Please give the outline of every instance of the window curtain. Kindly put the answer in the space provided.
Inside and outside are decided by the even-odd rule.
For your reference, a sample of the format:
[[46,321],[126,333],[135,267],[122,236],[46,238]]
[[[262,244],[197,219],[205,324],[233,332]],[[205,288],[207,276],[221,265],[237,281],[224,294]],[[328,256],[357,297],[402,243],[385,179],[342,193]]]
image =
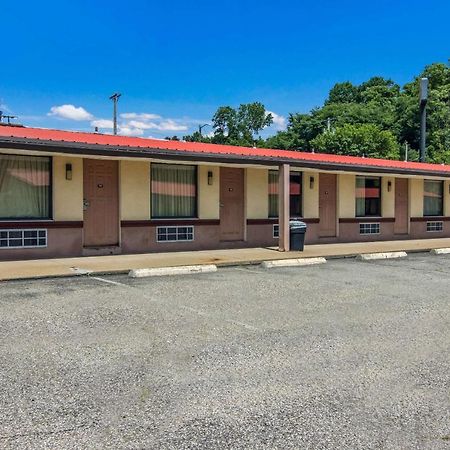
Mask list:
[[356,177],[356,215],[357,217],[361,217],[366,215],[365,196],[365,178],[363,177]]
[[378,177],[368,177],[356,176],[356,217],[373,216],[381,216],[381,179]]
[[[290,172],[289,193],[290,217],[302,217],[302,174],[299,172]],[[278,208],[279,194],[279,171],[270,170],[268,173],[268,190],[269,212],[269,217],[277,218],[279,214]]]
[[0,219],[41,219],[50,218],[50,158],[46,157],[16,156],[14,155],[0,155]]
[[179,218],[188,217],[195,217],[196,213],[197,184],[196,175],[196,167],[192,166],[161,164],[151,164],[151,209],[153,218],[164,218],[175,217]]
[[269,217],[278,217],[279,212],[278,211],[278,181],[279,177],[278,175],[278,171],[269,171],[268,188],[269,213]]
[[424,183],[424,216],[441,216],[443,213],[443,181],[425,180]]

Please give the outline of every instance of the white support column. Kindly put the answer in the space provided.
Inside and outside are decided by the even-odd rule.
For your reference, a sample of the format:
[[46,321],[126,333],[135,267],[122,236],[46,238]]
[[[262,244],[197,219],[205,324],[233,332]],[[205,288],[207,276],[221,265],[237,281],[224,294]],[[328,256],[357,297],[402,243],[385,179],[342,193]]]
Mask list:
[[289,190],[290,167],[289,164],[284,164],[279,166],[279,193],[278,197],[279,217],[279,251],[290,251],[289,227],[290,213]]

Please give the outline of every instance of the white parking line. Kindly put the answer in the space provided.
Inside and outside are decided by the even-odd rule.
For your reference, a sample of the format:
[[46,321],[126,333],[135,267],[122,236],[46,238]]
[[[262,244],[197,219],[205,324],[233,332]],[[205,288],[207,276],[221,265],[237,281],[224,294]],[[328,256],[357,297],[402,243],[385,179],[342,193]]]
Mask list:
[[91,276],[90,279],[92,279],[106,283],[114,285],[121,286],[130,287],[129,285],[122,283],[109,280],[99,277],[95,277]]

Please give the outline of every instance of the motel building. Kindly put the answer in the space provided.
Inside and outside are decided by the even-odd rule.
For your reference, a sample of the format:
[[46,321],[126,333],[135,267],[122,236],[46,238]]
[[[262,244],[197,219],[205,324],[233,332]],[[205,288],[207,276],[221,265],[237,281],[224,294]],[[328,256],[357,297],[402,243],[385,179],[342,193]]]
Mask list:
[[117,254],[147,253],[247,247],[278,247],[282,251],[289,251],[289,218],[300,218],[307,224],[306,245],[330,243],[450,237],[450,166],[443,165],[276,150],[261,149],[62,131],[3,125],[0,129],[0,260],[8,260]]

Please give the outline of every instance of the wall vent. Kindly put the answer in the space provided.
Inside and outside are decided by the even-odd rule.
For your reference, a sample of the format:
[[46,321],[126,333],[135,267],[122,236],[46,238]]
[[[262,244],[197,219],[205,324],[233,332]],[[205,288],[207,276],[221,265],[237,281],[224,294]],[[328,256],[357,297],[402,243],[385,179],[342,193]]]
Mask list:
[[47,229],[0,229],[0,249],[23,248],[38,248],[47,247]]
[[361,223],[359,224],[360,234],[363,235],[376,234],[380,234],[380,223]]
[[273,227],[273,238],[279,238],[279,224],[274,224]]
[[161,243],[168,242],[185,242],[194,240],[194,226],[161,226],[156,228],[156,234],[157,242]]
[[427,222],[426,229],[427,232],[442,232],[443,230],[443,222],[441,221],[429,221],[431,222]]

